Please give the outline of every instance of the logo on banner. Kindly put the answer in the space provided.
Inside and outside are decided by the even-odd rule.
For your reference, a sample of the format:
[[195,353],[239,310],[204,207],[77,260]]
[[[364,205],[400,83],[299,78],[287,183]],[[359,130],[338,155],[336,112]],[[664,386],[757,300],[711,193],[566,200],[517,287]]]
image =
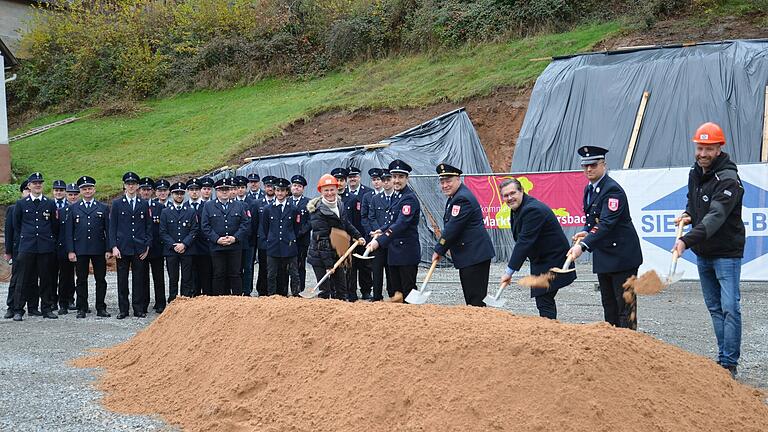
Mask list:
[[[640,238],[668,252],[674,246],[676,228],[674,220],[685,208],[687,200],[687,185],[669,194],[642,208]],[[742,181],[744,188],[742,215],[746,233],[746,241],[742,264],[746,264],[768,253],[768,191],[752,184]],[[695,254],[688,248],[681,258],[696,264]],[[685,233],[689,230],[691,226],[686,226]]]
[[460,206],[458,205],[453,205],[452,208],[451,215],[454,217],[458,216],[460,211]]

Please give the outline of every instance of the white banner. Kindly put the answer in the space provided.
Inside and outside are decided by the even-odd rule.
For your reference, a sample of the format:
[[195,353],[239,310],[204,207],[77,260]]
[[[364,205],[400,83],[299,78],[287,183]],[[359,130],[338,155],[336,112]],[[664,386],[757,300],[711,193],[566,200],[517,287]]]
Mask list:
[[[653,269],[663,276],[667,274],[671,260],[670,250],[673,246],[676,228],[673,219],[684,210],[687,199],[687,181],[690,168],[682,168],[611,171],[610,176],[621,184],[628,196],[633,223],[640,238],[644,261],[639,273]],[[746,243],[740,279],[751,281],[768,281],[768,164],[738,165],[739,175],[745,187],[742,212],[746,233]],[[695,254],[688,249],[678,263],[678,271],[684,271],[683,279],[699,280]]]

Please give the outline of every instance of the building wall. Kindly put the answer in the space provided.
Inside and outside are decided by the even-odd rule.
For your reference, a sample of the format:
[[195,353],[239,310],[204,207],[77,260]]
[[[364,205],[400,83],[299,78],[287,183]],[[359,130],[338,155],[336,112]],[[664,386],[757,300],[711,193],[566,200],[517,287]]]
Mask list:
[[0,37],[15,55],[18,48],[18,43],[20,36],[17,30],[24,26],[24,22],[31,14],[33,9],[29,2],[14,0],[0,0]]

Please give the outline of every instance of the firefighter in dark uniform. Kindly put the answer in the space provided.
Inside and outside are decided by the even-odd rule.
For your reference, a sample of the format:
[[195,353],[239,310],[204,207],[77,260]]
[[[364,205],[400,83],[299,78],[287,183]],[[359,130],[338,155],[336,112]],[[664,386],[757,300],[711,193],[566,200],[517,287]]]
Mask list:
[[[369,237],[387,223],[389,215],[389,209],[394,193],[391,176],[391,174],[388,169],[374,169],[379,171],[377,172],[372,170],[368,172],[372,177],[376,174],[380,175],[382,188],[381,192],[367,195],[368,198],[367,225],[364,226]],[[393,297],[395,293],[392,289],[392,284],[387,257],[388,253],[386,248],[380,247],[378,250],[372,253],[374,257],[371,264],[373,285],[372,289],[373,301],[379,301],[383,300],[383,294],[384,276],[386,273],[386,288],[389,297]]]
[[256,236],[253,231],[253,225],[254,213],[251,206],[256,209],[255,218],[258,219],[258,207],[253,205],[253,201],[247,198],[247,191],[248,179],[244,176],[234,176],[233,181],[235,195],[233,200],[240,202],[246,208],[246,212],[251,221],[248,226],[248,232],[241,243],[242,253],[241,263],[242,267],[241,273],[242,283],[242,294],[245,296],[250,296],[253,290],[254,253],[254,249]]
[[[17,286],[20,286],[20,282],[17,282],[18,278],[17,266],[13,265],[13,257],[18,254],[18,239],[13,228],[15,204],[10,204],[7,209],[5,216],[5,227],[4,231],[5,245],[5,253],[4,257],[7,262],[12,265],[12,272],[9,284],[6,302],[7,308],[4,318],[9,319],[15,315],[13,306],[14,296],[14,292]],[[20,186],[21,199],[26,198],[29,194],[28,183],[25,179]]]
[[241,270],[242,248],[240,244],[248,233],[250,220],[247,214],[247,210],[239,201],[230,201],[230,191],[233,186],[232,178],[223,178],[215,181],[216,199],[207,202],[204,206],[200,222],[202,235],[208,239],[212,260],[212,283],[213,295],[242,295],[242,283]]
[[[527,258],[530,263],[530,275],[538,275],[546,273],[553,267],[561,267],[567,255],[570,245],[553,211],[545,204],[526,194],[520,182],[514,178],[503,180],[499,188],[501,196],[511,210],[510,225],[515,243],[505,273],[501,278],[500,283],[509,283],[513,274],[519,270]],[[555,297],[559,289],[572,283],[576,278],[576,271],[568,273],[557,274],[548,288],[531,288],[531,297],[535,298],[536,305],[540,316],[551,319],[557,319],[557,311]],[[570,269],[576,266],[571,263]]]
[[76,309],[74,304],[75,288],[75,264],[68,259],[68,253],[65,242],[65,226],[71,214],[71,210],[70,206],[77,202],[79,195],[79,190],[76,184],[66,184],[66,206],[59,209],[59,213],[60,229],[57,244],[58,285],[58,293],[59,315],[67,314],[69,310]]
[[[146,270],[144,274],[144,300],[145,302],[144,313],[147,313],[148,308],[150,301],[150,273],[154,290],[154,298],[155,302],[153,308],[156,313],[162,313],[166,306],[165,282],[164,271],[165,273],[162,241],[159,234],[160,218],[165,206],[159,203],[156,199],[152,199],[152,194],[157,185],[150,177],[145,177],[140,180],[140,193],[142,198],[147,200],[151,217],[152,235],[152,242],[150,247],[149,254],[145,260]],[[163,183],[168,181],[161,180]]]
[[202,180],[198,178],[192,178],[186,184],[186,188],[189,199],[187,203],[196,213],[196,220],[198,224],[198,234],[192,244],[184,254],[191,256],[192,266],[193,288],[193,296],[202,295],[212,295],[211,283],[212,277],[212,264],[209,243],[207,239],[200,231],[199,223],[202,215],[204,202],[201,197]]
[[212,191],[215,184],[214,180],[211,177],[205,176],[200,179],[201,181],[201,194],[203,202],[209,202],[212,198]]
[[403,302],[412,289],[416,289],[416,279],[421,256],[421,250],[418,232],[418,226],[420,218],[420,205],[415,193],[408,185],[408,177],[412,169],[408,164],[401,160],[395,160],[389,164],[388,169],[392,175],[395,192],[392,198],[386,223],[374,233],[375,238],[369,244],[372,250],[382,247],[388,249],[388,261],[394,294],[389,301],[396,302]]
[[[370,239],[362,223],[362,205],[364,197],[372,193],[372,189],[360,183],[360,169],[354,166],[349,166],[348,171],[345,204],[349,221],[354,225],[359,232],[363,233],[368,242]],[[348,290],[351,296],[349,300],[353,301],[357,300],[357,287],[359,287],[362,299],[369,301],[373,299],[371,293],[373,284],[371,267],[369,260],[363,260],[353,257],[348,279],[347,278]],[[364,254],[365,246],[358,246],[355,252],[359,254]]]
[[[155,182],[155,192],[156,196],[154,199],[154,201],[164,207],[170,206],[169,193],[170,195],[170,182],[164,179],[161,179]],[[150,256],[153,254],[150,252]]]
[[[66,264],[68,264],[65,253],[61,236],[56,241],[56,251],[52,269],[53,275],[51,293],[51,301],[55,309],[59,302],[59,290],[62,283],[65,285],[64,289],[67,290],[67,284],[68,270],[70,270]],[[65,210],[68,205],[66,198],[66,183],[62,180],[58,179],[53,181],[52,188],[52,199],[59,214],[60,232],[65,222],[66,212]],[[65,310],[64,314],[68,313]],[[63,270],[62,265],[65,267]]]
[[[256,289],[259,296],[264,296],[268,295],[268,270],[266,249],[266,245],[259,229],[257,236],[257,251],[258,273]],[[276,178],[270,175],[262,177],[262,183],[264,184],[265,190],[259,203],[259,222],[263,217],[264,207],[272,203],[275,199],[273,182]]]
[[137,196],[139,178],[137,174],[132,172],[128,172],[122,176],[126,195],[113,200],[110,212],[109,223],[109,243],[117,262],[117,282],[119,313],[116,319],[123,319],[127,317],[129,312],[129,302],[128,273],[132,272],[131,300],[130,304],[136,317],[146,317],[145,309],[146,305],[144,283],[144,274],[146,270],[146,264],[145,260],[149,253],[149,249],[152,243],[152,222],[148,202]]
[[264,193],[260,187],[260,182],[261,180],[259,174],[255,173],[252,173],[247,175],[248,182],[249,186],[249,190],[247,196],[246,196],[248,200],[257,201],[261,201],[264,197]]
[[311,237],[311,231],[310,216],[307,207],[309,200],[304,194],[305,187],[307,186],[307,181],[302,175],[294,175],[291,179],[291,193],[290,202],[298,209],[300,221],[300,226],[297,233],[297,245],[298,249],[297,262],[299,281],[299,291],[303,291],[305,287],[306,273],[307,255]]
[[82,198],[70,207],[69,217],[65,226],[65,242],[68,260],[74,263],[76,276],[77,310],[77,318],[85,318],[88,311],[88,287],[89,265],[93,265],[93,270],[95,282],[95,305],[98,317],[109,317],[106,307],[105,298],[107,289],[106,274],[106,261],[111,258],[111,249],[109,245],[109,209],[107,205],[94,199],[96,180],[89,176],[82,176],[76,181]]
[[264,207],[261,217],[260,233],[264,238],[267,256],[268,286],[268,295],[288,295],[287,279],[282,279],[279,274],[282,270],[290,276],[291,295],[299,294],[299,288],[297,262],[298,249],[297,244],[297,237],[301,224],[301,216],[298,209],[293,205],[288,197],[290,184],[288,180],[283,178],[279,178],[274,181],[276,198],[273,203]]
[[643,260],[638,236],[632,223],[627,197],[621,186],[608,175],[605,159],[606,149],[593,146],[585,146],[578,149],[583,170],[589,182],[584,192],[584,210],[586,217],[586,223],[582,231],[574,235],[574,240],[581,241],[572,247],[569,253],[576,259],[585,251],[592,251],[593,265],[593,272],[597,274],[604,311],[605,320],[612,325],[624,328],[636,329],[636,298],[633,291],[629,293],[632,299],[630,303],[625,302],[623,285],[629,277],[635,276]]
[[186,190],[186,184],[178,181],[169,187],[172,197],[160,218],[160,236],[162,240],[166,264],[169,277],[169,288],[168,303],[174,300],[179,292],[179,280],[181,284],[181,295],[187,297],[193,297],[195,293],[192,275],[192,256],[188,254],[198,235],[199,231],[197,212],[189,204],[184,202]]
[[52,311],[54,306],[51,301],[52,278],[55,274],[51,271],[55,257],[56,241],[60,227],[58,222],[56,204],[42,194],[43,182],[43,175],[37,171],[27,178],[29,188],[31,193],[28,197],[17,201],[14,210],[14,232],[18,237],[18,254],[14,258],[14,265],[18,266],[18,274],[17,285],[14,291],[14,321],[21,321],[28,292],[32,287],[32,281],[36,282],[40,278],[39,295],[41,303],[41,313],[44,318],[55,319],[59,317]]
[[448,164],[442,163],[436,167],[441,189],[448,198],[443,219],[444,227],[433,252],[432,261],[438,261],[450,250],[454,266],[458,270],[466,304],[474,306],[485,306],[483,300],[487,294],[490,265],[491,260],[495,255],[492,242],[485,228],[481,208],[476,198],[460,179],[461,170]]

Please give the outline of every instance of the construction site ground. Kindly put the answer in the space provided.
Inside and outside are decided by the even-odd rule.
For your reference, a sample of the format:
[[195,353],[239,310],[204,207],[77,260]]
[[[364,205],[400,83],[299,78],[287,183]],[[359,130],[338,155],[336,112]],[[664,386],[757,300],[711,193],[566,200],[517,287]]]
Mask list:
[[[26,316],[22,323],[5,320],[0,321],[0,344],[4,352],[0,359],[0,378],[5,386],[0,395],[0,430],[60,430],[64,431],[172,430],[158,418],[122,415],[106,410],[97,402],[101,395],[92,385],[98,372],[70,367],[69,361],[87,354],[94,348],[109,347],[126,340],[151,323],[157,315],[151,312],[147,318],[116,319],[116,274],[111,272],[108,276],[108,292],[106,300],[112,318],[97,318],[92,313],[85,319],[78,319],[71,313],[54,320]],[[716,359],[716,344],[709,315],[705,307],[698,282],[682,281],[656,296],[640,297],[638,303],[638,330],[663,341],[711,359]],[[738,380],[768,392],[768,314],[768,284],[743,282],[741,286],[743,322],[742,354]],[[578,266],[579,277],[573,285],[562,290],[557,294],[558,317],[562,322],[587,323],[603,320],[599,293],[595,289],[596,279],[587,263]],[[433,277],[431,303],[449,305],[464,304],[457,271],[451,268],[439,268]],[[535,305],[527,289],[513,288],[503,294],[508,301],[504,309],[514,314],[537,316]],[[504,267],[500,264],[493,264],[489,289],[493,291]],[[8,286],[6,282],[0,286],[0,297],[5,298]],[[419,270],[419,282],[426,273],[426,268]],[[324,300],[305,300],[316,302],[318,307],[322,307]],[[91,282],[91,309],[95,292]],[[146,382],[146,389],[151,392],[153,383]],[[308,284],[315,281],[308,275]],[[520,274],[528,274],[525,267]]]

